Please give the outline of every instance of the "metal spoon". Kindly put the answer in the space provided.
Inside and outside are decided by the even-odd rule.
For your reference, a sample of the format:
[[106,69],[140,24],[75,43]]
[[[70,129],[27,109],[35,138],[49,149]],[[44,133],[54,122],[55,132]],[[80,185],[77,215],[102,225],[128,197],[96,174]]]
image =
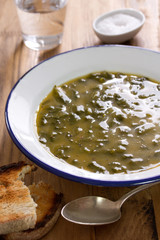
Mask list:
[[109,200],[108,199],[96,196],[88,196],[77,199],[70,202],[65,205],[62,209],[61,213],[64,218],[69,221],[72,222],[79,224],[86,225],[102,225],[112,223],[120,219],[121,215],[121,209],[122,205],[128,198],[142,190],[143,190],[152,186],[159,183],[160,182],[155,182],[148,184],[142,185],[127,193],[118,200],[114,202]]

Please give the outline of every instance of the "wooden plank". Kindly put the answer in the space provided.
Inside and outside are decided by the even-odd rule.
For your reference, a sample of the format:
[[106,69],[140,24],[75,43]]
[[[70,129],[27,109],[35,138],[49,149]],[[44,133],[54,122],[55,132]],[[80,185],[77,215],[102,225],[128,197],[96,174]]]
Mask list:
[[[30,50],[22,44],[22,39],[14,5],[12,0],[0,0],[0,51],[1,55],[0,68],[0,112],[2,117],[0,119],[0,163],[1,165],[20,160],[24,160],[28,161],[24,155],[18,150],[11,140],[5,126],[4,112],[6,100],[10,90],[20,77],[33,66],[49,57],[61,52],[70,50],[76,48],[93,45],[103,44],[94,33],[92,26],[92,22],[98,15],[110,10],[127,7],[131,7],[142,10],[146,17],[146,22],[143,28],[137,36],[126,44],[144,47],[156,50],[160,50],[159,29],[159,12],[160,0],[84,0],[69,0],[67,10],[63,41],[62,45],[52,51],[38,52]],[[160,239],[160,219],[159,215],[160,205],[160,201],[159,186],[156,186],[150,190],[146,190],[134,196],[125,203],[122,209],[122,219],[115,223],[105,226],[93,227],[76,225],[68,222],[61,217],[59,219],[53,230],[42,239],[47,240],[56,239],[77,240],[101,240],[105,239],[110,240],[119,239],[125,240],[132,239],[137,240],[141,239],[150,240],[155,240]],[[79,197],[92,194],[107,197],[112,200],[115,200],[133,188],[110,188],[90,186],[70,181],[53,175],[40,168],[39,167],[37,172],[28,177],[27,182],[37,181],[42,180],[51,183],[57,192],[64,192],[64,201],[67,202]]]

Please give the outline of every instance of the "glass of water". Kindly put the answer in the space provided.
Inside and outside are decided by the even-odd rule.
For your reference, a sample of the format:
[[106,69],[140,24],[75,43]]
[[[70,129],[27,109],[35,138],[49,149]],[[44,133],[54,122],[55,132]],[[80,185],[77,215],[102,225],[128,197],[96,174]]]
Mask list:
[[37,50],[47,50],[52,49],[58,46],[62,42],[63,31],[65,16],[67,0],[14,0],[16,4],[18,14],[22,32],[23,39],[26,46],[32,49]]

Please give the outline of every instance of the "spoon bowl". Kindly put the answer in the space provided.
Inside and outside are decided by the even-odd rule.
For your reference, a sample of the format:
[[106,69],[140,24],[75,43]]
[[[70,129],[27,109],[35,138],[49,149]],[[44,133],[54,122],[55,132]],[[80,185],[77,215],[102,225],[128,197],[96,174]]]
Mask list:
[[103,225],[107,223],[111,223],[116,221],[120,219],[121,215],[121,212],[119,206],[120,205],[115,202],[111,201],[102,197],[94,196],[86,196],[88,197],[84,197],[74,200],[66,205],[62,210],[62,216],[66,219],[72,222],[75,222],[79,224],[88,225]]

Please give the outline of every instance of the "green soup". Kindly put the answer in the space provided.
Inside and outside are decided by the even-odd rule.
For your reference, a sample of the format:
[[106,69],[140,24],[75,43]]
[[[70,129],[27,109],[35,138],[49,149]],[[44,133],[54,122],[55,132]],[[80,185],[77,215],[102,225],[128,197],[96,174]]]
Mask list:
[[73,80],[59,86],[54,86],[53,89],[40,105],[37,114],[36,122],[39,141],[47,147],[53,155],[64,160],[68,163],[83,169],[94,172],[105,173],[126,173],[144,170],[159,164],[160,158],[160,84],[145,77],[128,74],[118,73],[111,73],[104,71],[89,74]]

